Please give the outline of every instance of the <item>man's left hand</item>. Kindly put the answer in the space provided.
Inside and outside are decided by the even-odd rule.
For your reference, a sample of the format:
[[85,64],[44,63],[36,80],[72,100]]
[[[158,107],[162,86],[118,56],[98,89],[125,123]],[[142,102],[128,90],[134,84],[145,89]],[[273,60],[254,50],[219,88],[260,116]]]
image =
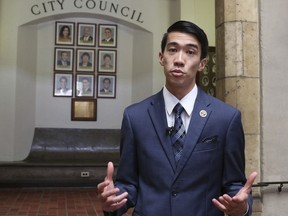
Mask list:
[[230,216],[242,216],[246,213],[248,206],[248,198],[251,191],[251,187],[257,176],[257,172],[252,172],[254,173],[251,173],[247,180],[245,185],[244,186],[234,197],[230,197],[229,195],[225,194],[224,195],[219,197],[218,200],[214,198],[212,201],[217,208],[223,212]]

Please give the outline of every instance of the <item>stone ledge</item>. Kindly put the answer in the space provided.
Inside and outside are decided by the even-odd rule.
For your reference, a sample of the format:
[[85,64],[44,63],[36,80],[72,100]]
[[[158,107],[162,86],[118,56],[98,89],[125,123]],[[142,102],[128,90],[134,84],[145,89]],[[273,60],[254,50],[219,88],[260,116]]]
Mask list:
[[[120,156],[119,152],[120,138],[120,130],[112,129],[75,129],[43,128],[36,128],[30,152],[26,159],[20,161],[4,162],[0,162],[0,186],[55,186],[59,185],[76,186],[84,185],[87,186],[92,185],[96,186],[96,184],[104,179],[106,175],[106,166],[109,161],[113,161],[116,171],[118,165]],[[81,172],[89,172],[89,177],[81,177]]]

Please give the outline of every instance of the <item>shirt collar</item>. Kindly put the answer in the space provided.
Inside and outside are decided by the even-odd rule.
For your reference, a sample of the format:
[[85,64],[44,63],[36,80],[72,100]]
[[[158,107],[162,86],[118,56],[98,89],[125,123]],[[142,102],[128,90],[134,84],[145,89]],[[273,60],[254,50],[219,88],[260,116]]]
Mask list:
[[163,95],[165,103],[166,111],[170,117],[171,113],[172,114],[173,109],[178,102],[184,107],[184,109],[188,116],[191,116],[194,106],[198,91],[198,88],[196,84],[195,85],[192,90],[179,101],[172,93],[168,91],[168,90],[165,85],[163,89]]

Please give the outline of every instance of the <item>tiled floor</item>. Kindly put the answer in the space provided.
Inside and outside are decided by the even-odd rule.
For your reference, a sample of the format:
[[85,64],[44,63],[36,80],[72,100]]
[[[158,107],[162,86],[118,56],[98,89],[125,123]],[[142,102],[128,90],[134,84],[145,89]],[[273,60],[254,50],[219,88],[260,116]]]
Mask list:
[[[0,188],[0,216],[103,216],[99,202],[97,198],[96,188],[22,188],[8,189]],[[132,216],[131,210],[124,216]]]

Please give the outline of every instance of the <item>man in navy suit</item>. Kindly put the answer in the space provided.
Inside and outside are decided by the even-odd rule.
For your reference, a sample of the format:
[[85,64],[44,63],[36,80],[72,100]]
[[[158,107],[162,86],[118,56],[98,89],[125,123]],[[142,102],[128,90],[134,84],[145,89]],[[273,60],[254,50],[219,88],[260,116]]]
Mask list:
[[[132,105],[125,109],[122,124],[122,133],[120,150],[121,156],[114,186],[112,178],[114,170],[113,163],[109,162],[107,168],[107,175],[104,181],[98,185],[98,194],[105,215],[122,215],[130,208],[134,208],[133,216],[221,216],[225,213],[230,216],[236,216],[251,215],[252,207],[251,187],[258,173],[253,172],[246,181],[245,172],[244,135],[241,120],[241,114],[239,110],[203,92],[196,84],[196,73],[204,69],[207,62],[208,42],[206,35],[197,25],[186,21],[178,21],[168,28],[167,33],[163,36],[159,58],[160,63],[163,67],[166,80],[165,85],[161,91],[139,103]],[[180,103],[184,109],[181,115],[184,137],[182,153],[179,160],[175,157],[172,142],[175,131],[179,130],[174,124],[174,106]]]

